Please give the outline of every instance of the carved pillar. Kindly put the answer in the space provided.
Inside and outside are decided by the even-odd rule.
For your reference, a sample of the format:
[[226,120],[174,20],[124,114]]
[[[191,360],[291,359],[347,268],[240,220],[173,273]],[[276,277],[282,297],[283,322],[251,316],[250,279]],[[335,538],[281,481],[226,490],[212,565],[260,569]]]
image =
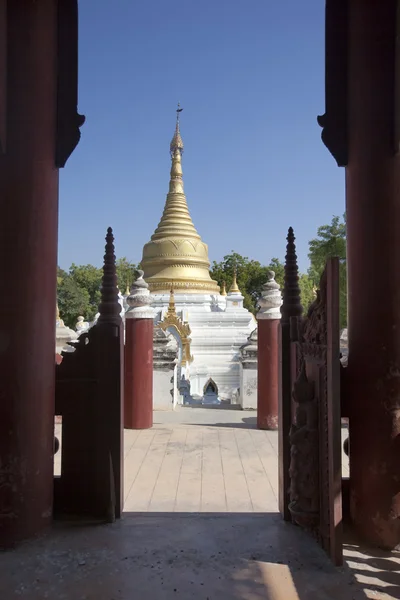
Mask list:
[[[64,71],[58,60],[61,52],[60,33],[64,11],[58,11],[59,2],[55,0],[36,2],[0,0],[0,199],[1,207],[0,230],[0,371],[2,375],[0,381],[0,545],[8,546],[37,533],[50,522],[52,516],[54,423],[56,278],[58,211],[58,167],[62,165],[56,160],[57,148],[64,141],[57,125],[64,123],[68,132],[68,124],[57,104],[58,87],[63,79]],[[71,27],[69,37],[73,46],[75,29]],[[74,77],[73,68],[67,71]]]
[[280,287],[275,281],[275,274],[272,270],[268,272],[268,282],[264,284],[261,296],[259,300],[259,310],[257,314],[258,326],[258,382],[257,405],[257,426],[261,429],[278,429],[278,373],[279,351],[279,325],[281,317],[280,308],[282,301]]
[[399,234],[400,212],[399,99],[397,89],[400,81],[399,60],[397,2],[349,0],[348,131],[349,157],[346,173],[348,304],[349,317],[348,342],[349,351],[347,375],[349,385],[350,487],[352,519],[365,538],[381,547],[393,548],[400,543],[400,375],[400,255]]
[[139,271],[139,277],[132,285],[130,294],[126,300],[129,307],[126,313],[125,328],[125,377],[124,426],[128,429],[142,429],[151,428],[153,423],[153,321],[155,312],[151,306],[153,299],[149,291],[149,287],[143,278],[143,271]]
[[285,264],[285,273],[282,305],[280,311],[282,315],[279,330],[279,371],[278,442],[279,451],[278,455],[279,479],[279,510],[285,520],[289,521],[291,517],[289,509],[289,496],[290,478],[289,474],[290,462],[290,443],[289,439],[292,421],[292,391],[293,379],[291,353],[291,340],[290,321],[292,317],[301,317],[303,310],[300,299],[300,291],[298,281],[298,268],[294,232],[291,226],[288,231]]

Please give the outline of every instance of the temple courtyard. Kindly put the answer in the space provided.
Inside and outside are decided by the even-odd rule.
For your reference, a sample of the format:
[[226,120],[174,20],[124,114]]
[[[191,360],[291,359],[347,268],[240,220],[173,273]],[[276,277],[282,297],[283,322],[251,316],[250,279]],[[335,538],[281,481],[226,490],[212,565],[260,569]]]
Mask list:
[[[303,531],[282,521],[277,509],[277,432],[256,430],[254,412],[205,408],[181,408],[174,412],[155,413],[153,430],[125,431],[125,514],[121,521],[110,525],[57,523],[47,535],[2,554],[0,562],[0,599],[24,598],[30,600],[117,600],[190,598],[202,600],[238,599],[251,600],[352,600],[366,598],[400,598],[400,554],[370,551],[346,534],[344,568],[335,568],[319,547]],[[59,469],[59,454],[54,468]]]

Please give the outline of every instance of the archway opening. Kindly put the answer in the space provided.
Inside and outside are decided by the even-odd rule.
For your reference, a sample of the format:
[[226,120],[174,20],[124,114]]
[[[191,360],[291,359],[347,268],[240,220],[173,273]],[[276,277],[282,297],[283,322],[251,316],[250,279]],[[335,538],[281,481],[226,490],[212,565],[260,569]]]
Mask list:
[[213,393],[214,394],[218,396],[218,387],[214,380],[210,377],[203,388],[203,393],[204,395]]

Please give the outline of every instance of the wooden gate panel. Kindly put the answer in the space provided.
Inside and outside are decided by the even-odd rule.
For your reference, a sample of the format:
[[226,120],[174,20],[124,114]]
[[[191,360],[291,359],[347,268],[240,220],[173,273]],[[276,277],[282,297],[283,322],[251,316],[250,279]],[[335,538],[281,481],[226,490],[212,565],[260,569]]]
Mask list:
[[341,434],[340,373],[339,286],[339,261],[335,258],[329,259],[315,300],[303,319],[298,282],[298,272],[293,231],[290,227],[288,235],[280,335],[279,410],[279,508],[284,520],[290,520],[310,532],[326,551],[336,565],[342,564]]
[[55,513],[65,513],[109,520],[120,517],[123,509],[123,427],[122,412],[123,334],[118,297],[112,229],[107,233],[98,324],[80,336],[74,352],[63,353],[63,361],[56,368],[56,414],[63,416],[62,435],[61,477],[55,478],[54,501]]
[[290,437],[291,449],[291,462],[290,467],[291,487],[289,508],[294,522],[312,533],[337,566],[342,563],[341,453],[340,361],[339,333],[339,259],[331,258],[328,262],[322,277],[316,299],[304,319],[298,318],[298,336],[297,345],[300,358],[300,365],[297,378],[293,388],[293,395],[296,405],[296,419],[292,424]]

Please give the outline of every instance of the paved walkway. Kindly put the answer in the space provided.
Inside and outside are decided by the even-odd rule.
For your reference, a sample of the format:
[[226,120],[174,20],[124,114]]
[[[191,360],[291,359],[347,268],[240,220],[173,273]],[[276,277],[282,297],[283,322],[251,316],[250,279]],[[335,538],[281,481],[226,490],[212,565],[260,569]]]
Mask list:
[[[183,407],[173,412],[155,412],[153,429],[145,431],[125,431],[125,512],[278,512],[278,433],[274,431],[263,431],[256,429],[256,417],[254,412]],[[348,459],[343,453],[343,473],[348,476]],[[342,438],[348,437],[344,428]]]
[[[400,555],[367,550],[352,539],[344,544],[345,566],[339,569],[332,566],[325,554],[302,530],[283,522],[277,511],[277,433],[255,430],[255,413],[227,410],[183,408],[173,413],[156,413],[154,429],[135,433],[127,430],[125,437],[125,513],[120,521],[111,525],[93,526],[56,524],[47,536],[20,546],[16,551],[5,553],[0,557],[0,598],[34,600],[176,600],[337,600],[400,599]],[[59,470],[59,456],[56,465]]]
[[156,413],[154,429],[145,431],[125,431],[125,511],[155,512],[276,512],[278,490],[277,433],[255,430],[255,417],[239,411],[183,408],[174,413]]

